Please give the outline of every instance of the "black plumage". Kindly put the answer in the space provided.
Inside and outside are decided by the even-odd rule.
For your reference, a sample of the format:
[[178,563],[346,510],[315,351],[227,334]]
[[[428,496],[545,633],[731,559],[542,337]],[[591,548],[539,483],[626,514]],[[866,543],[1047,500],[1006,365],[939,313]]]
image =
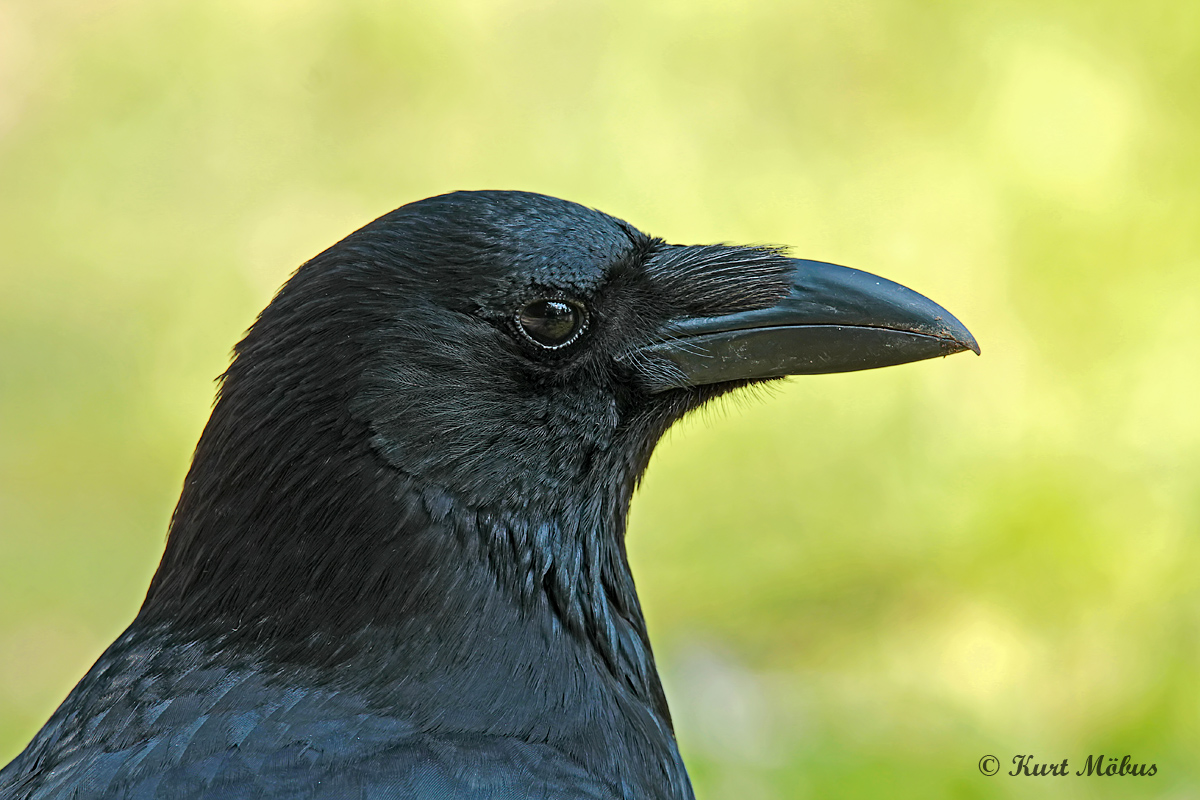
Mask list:
[[624,526],[631,495],[660,435],[683,414],[725,391],[776,375],[863,368],[977,348],[957,320],[920,296],[862,272],[790,259],[770,248],[671,246],[607,215],[553,198],[514,191],[444,195],[404,206],[356,232],[299,268],[237,346],[172,519],[167,547],[139,614],[0,777],[3,798],[691,798],[625,551]]

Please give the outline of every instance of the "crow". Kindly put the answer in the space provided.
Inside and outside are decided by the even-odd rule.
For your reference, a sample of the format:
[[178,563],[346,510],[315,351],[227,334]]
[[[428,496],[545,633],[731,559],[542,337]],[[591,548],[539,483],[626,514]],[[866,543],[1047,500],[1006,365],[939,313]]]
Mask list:
[[7,800],[121,798],[309,798],[692,799],[623,540],[630,499],[659,437],[680,417],[727,391],[782,376],[866,369],[979,349],[966,327],[932,301],[893,282],[845,267],[787,257],[778,247],[672,246],[606,214],[563,200],[519,191],[456,192],[411,203],[377,219],[298,268],[236,346],[171,519],[165,552],[135,621],[103,654],[20,755],[0,772],[0,796]]

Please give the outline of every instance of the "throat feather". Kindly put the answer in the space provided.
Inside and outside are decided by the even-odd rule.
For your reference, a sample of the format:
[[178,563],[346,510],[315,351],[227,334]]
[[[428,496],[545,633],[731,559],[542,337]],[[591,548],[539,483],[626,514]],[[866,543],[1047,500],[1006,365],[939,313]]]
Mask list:
[[465,547],[480,548],[500,589],[524,608],[538,608],[542,599],[553,614],[554,622],[593,651],[616,682],[651,707],[670,728],[670,715],[656,670],[644,619],[624,549],[624,524],[627,502],[599,497],[572,505],[570,514],[562,508],[533,521],[528,513],[479,511],[457,515],[450,509],[462,509],[461,501],[450,501],[441,490],[427,489],[422,493],[433,517],[441,510]]

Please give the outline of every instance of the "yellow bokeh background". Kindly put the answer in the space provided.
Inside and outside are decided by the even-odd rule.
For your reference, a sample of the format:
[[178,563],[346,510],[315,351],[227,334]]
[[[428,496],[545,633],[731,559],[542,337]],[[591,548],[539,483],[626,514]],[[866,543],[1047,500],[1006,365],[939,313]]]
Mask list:
[[[137,609],[163,546],[166,524],[231,347],[296,265],[374,217],[414,199],[455,189],[506,188],[545,192],[599,208],[672,242],[784,243],[798,254],[877,272],[932,296],[972,328],[984,353],[871,372],[795,379],[707,408],[672,431],[657,452],[632,512],[629,546],[683,748],[700,798],[1200,798],[1200,5],[1175,1],[1049,0],[1004,3],[777,1],[580,2],[453,0],[423,4],[362,0],[0,0],[0,764],[15,755]],[[1013,754],[1050,762],[1102,754],[1158,765],[1155,778],[1007,777]],[[985,753],[999,757],[1002,774],[985,778],[976,766]]]

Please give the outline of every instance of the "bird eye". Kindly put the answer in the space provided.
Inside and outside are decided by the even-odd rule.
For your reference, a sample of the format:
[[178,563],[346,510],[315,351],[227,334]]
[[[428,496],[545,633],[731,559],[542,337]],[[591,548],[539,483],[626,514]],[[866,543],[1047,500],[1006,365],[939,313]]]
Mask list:
[[576,301],[563,299],[539,299],[529,303],[519,310],[516,318],[517,326],[533,343],[547,349],[557,349],[569,345],[578,338],[586,326],[587,316],[585,307]]

